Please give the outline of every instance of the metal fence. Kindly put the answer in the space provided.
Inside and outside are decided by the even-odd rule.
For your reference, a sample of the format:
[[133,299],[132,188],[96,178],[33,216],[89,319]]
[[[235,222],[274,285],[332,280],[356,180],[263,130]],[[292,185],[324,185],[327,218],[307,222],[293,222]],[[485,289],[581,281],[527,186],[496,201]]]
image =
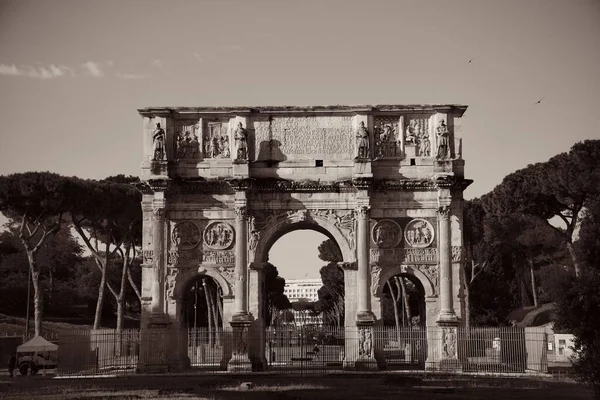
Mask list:
[[[253,370],[308,374],[324,374],[359,367],[373,370],[458,371],[473,373],[548,373],[547,334],[543,328],[470,328],[460,327],[453,331],[453,339],[448,341],[446,332],[441,327],[423,328],[399,328],[375,326],[369,334],[369,345],[364,338],[365,333],[356,327],[306,326],[270,327],[263,331],[249,330],[246,344]],[[120,333],[113,329],[65,331],[59,337],[59,356],[57,375],[70,375],[134,374],[142,366],[164,371],[164,364],[187,358],[184,366],[204,372],[227,371],[228,364],[238,344],[231,328],[216,329],[198,328],[181,332],[167,329],[137,330],[125,330]],[[367,354],[366,347],[372,350]]]

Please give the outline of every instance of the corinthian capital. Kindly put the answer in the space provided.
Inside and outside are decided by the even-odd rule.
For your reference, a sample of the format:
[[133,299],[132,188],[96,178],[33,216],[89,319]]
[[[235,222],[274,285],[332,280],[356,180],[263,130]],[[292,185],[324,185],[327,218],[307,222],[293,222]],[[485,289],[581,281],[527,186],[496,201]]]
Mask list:
[[236,206],[235,209],[236,217],[242,219],[246,219],[248,214],[246,206]]
[[358,217],[365,218],[368,216],[368,213],[371,207],[369,206],[358,206],[355,210]]
[[155,220],[163,219],[165,216],[165,209],[161,207],[156,207],[152,208],[152,215]]
[[449,218],[450,208],[450,207],[445,205],[443,206],[439,206],[437,210],[438,216],[438,218],[447,220]]

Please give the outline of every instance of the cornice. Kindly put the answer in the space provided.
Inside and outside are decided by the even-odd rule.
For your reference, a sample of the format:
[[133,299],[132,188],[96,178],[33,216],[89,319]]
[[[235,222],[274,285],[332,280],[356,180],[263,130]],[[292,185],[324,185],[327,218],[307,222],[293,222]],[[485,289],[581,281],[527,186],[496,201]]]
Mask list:
[[469,106],[454,104],[432,104],[392,105],[384,104],[382,105],[328,105],[306,106],[242,106],[220,107],[150,107],[138,109],[139,114],[145,117],[164,116],[170,116],[190,114],[224,114],[237,115],[262,114],[266,115],[273,114],[291,114],[314,113],[343,113],[368,114],[380,112],[397,112],[401,113],[414,112],[433,112],[450,113],[461,117]]
[[361,178],[349,180],[331,182],[311,181],[295,181],[279,179],[230,179],[208,180],[152,180],[135,185],[139,191],[145,194],[151,194],[157,191],[166,191],[171,193],[198,194],[202,193],[211,194],[233,194],[237,191],[243,191],[255,193],[314,193],[318,192],[331,193],[356,193],[357,190],[392,191],[428,190],[447,189],[466,189],[473,181],[469,179],[463,179],[452,176],[443,175],[432,178],[415,180],[374,180],[370,178]]

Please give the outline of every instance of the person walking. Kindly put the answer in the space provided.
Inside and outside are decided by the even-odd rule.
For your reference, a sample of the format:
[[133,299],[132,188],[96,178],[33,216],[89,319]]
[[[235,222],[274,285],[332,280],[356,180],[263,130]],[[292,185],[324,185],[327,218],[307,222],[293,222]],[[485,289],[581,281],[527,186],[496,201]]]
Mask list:
[[315,343],[313,350],[314,360],[317,360],[319,358],[319,354],[320,350],[317,343]]
[[16,367],[16,357],[15,353],[11,353],[11,356],[8,363],[8,369],[10,376],[10,377],[14,377],[13,373]]

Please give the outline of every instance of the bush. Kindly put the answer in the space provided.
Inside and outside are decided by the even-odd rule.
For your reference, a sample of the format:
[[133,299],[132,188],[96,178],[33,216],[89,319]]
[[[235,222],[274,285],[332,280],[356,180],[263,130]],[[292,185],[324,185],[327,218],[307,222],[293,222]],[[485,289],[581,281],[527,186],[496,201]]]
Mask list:
[[557,328],[571,333],[575,336],[574,349],[578,355],[572,360],[574,371],[580,381],[590,384],[594,391],[596,399],[600,399],[600,318],[597,317],[600,313],[600,271],[593,269],[584,269],[579,279],[570,276],[564,281],[561,295],[558,299],[558,315]]

